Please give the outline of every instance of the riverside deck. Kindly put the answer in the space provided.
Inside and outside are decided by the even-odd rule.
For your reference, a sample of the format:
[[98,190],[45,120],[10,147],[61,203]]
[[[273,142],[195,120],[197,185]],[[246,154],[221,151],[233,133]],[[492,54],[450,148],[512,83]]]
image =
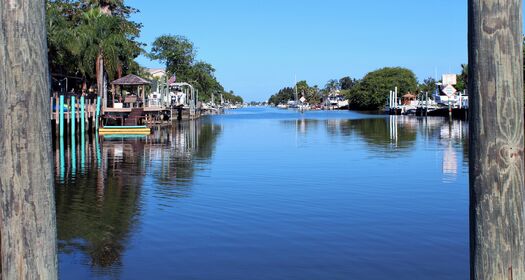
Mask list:
[[[87,132],[92,133],[96,131],[99,125],[103,126],[110,120],[123,121],[133,108],[113,108],[101,106],[103,102],[101,97],[93,98],[70,96],[56,96],[50,98],[50,119],[52,127],[52,134],[58,136],[68,134],[84,133]],[[157,124],[170,123],[174,120],[178,120],[195,119],[199,118],[208,111],[197,108],[190,111],[190,108],[180,107],[173,108],[164,106],[154,105],[152,106],[146,106],[142,107],[145,117],[144,125],[151,126]]]

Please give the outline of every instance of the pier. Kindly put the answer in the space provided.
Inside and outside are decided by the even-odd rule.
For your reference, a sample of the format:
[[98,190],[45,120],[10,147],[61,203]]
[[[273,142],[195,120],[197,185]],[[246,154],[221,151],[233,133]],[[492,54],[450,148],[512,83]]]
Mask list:
[[466,91],[459,92],[452,86],[456,84],[456,74],[445,74],[442,79],[447,84],[436,83],[436,88],[431,99],[428,92],[421,93],[417,96],[410,93],[406,93],[400,99],[397,87],[389,93],[388,102],[385,112],[391,115],[402,115],[431,116],[454,117],[452,118],[468,119],[469,105],[469,97]]
[[[198,94],[189,83],[171,83],[174,92],[170,92],[168,87],[160,93],[152,93],[147,96],[145,86],[151,82],[134,75],[129,75],[112,82],[112,91],[101,96],[92,94],[78,96],[74,94],[56,93],[49,100],[52,134],[61,137],[67,134],[88,133],[92,134],[107,125],[118,125],[122,126],[133,125],[144,125],[149,126],[166,124],[171,125],[173,121],[190,120],[197,119],[204,115],[217,113],[222,111],[197,101]],[[124,87],[135,87],[136,91],[124,91]],[[129,94],[134,92],[138,94]]]
[[[63,136],[68,134],[85,133],[94,133],[101,126],[108,124],[123,125],[131,113],[134,108],[103,108],[101,97],[90,98],[83,96],[78,97],[74,96],[56,95],[55,97],[51,97],[49,102],[50,110],[50,119],[52,130],[52,135],[59,136]],[[183,106],[170,107],[164,106],[146,106],[142,108],[143,110],[143,118],[141,118],[144,125],[150,126],[162,124],[170,124],[174,121],[181,120],[188,120],[197,119],[203,116],[211,113],[211,111],[203,108],[196,108],[193,112]]]

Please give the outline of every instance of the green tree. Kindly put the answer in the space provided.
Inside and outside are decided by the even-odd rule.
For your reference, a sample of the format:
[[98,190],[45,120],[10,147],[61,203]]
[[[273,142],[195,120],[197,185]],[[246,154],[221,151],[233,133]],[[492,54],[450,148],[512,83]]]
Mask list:
[[307,102],[311,104],[317,104],[321,103],[323,96],[322,98],[322,93],[318,86],[316,85],[312,86],[314,87],[310,87],[309,92],[308,90]]
[[230,90],[229,92],[225,92],[224,91],[223,96],[225,100],[226,101],[232,103],[243,103],[243,99],[241,96],[235,95],[235,93],[234,92]]
[[79,12],[71,2],[66,0],[60,0],[56,1],[48,1],[46,4],[47,38],[49,65],[50,72],[53,74],[60,74],[68,76],[73,76],[77,74],[78,68],[76,67],[78,59],[77,54],[79,53],[81,46],[74,31],[76,23],[74,18],[77,17]]
[[359,82],[351,90],[348,97],[352,106],[357,109],[378,109],[386,103],[390,91],[397,87],[401,95],[408,92],[415,92],[417,88],[417,81],[413,72],[407,69],[398,67],[392,68],[387,67],[369,73]]
[[303,80],[296,83],[296,87],[292,88],[293,87],[286,87],[280,90],[269,98],[268,103],[273,105],[284,104],[291,100],[296,100],[296,90],[297,92],[297,100],[303,96],[304,96],[308,103],[313,104],[317,104],[321,102],[322,98],[321,92],[317,86],[309,86],[307,82]]
[[204,62],[200,61],[191,66],[186,76],[188,81],[192,82],[192,83],[199,92],[199,99],[202,101],[207,101],[211,99],[211,95],[220,92],[224,92],[223,86],[219,83],[214,75],[215,70],[211,64]]
[[229,92],[225,92],[224,88],[215,77],[215,68],[210,64],[203,61],[195,61],[196,53],[193,43],[183,36],[163,35],[155,40],[149,56],[153,59],[159,60],[166,65],[167,72],[171,75],[175,74],[178,81],[184,81],[193,85],[199,91],[199,100],[206,102],[210,100],[212,95],[219,93],[223,94],[226,100],[236,103],[242,103],[242,98]]
[[341,86],[341,90],[349,90],[353,88],[357,81],[356,80],[351,78],[347,76],[340,79],[339,80],[339,85]]
[[294,88],[289,87],[285,87],[277,92],[277,93],[273,95],[269,98],[268,103],[274,105],[274,106],[287,103],[289,100],[293,100],[295,97],[295,92]]
[[458,91],[462,91],[467,89],[468,85],[468,64],[462,64],[461,66],[462,70],[461,74],[457,76],[457,82],[456,86],[455,86]]
[[96,80],[100,90],[102,90],[103,73],[107,73],[111,80],[116,76],[121,76],[123,72],[139,71],[138,65],[134,60],[142,51],[142,45],[136,41],[140,31],[141,25],[129,20],[129,16],[137,10],[124,5],[122,1],[96,1],[48,0],[46,4],[47,10],[48,44],[49,62],[52,73],[68,76],[80,76],[89,81]]
[[302,80],[304,81],[299,81],[296,85],[298,94],[297,98],[301,98],[303,95],[309,104],[317,104],[321,101],[322,97],[319,88],[316,86],[310,87],[307,82],[307,81]]
[[340,89],[341,88],[340,83],[339,81],[335,79],[332,79],[328,81],[325,86],[325,90],[330,93]]
[[434,78],[430,77],[428,77],[420,84],[419,85],[419,90],[421,93],[425,93],[425,92],[429,94],[429,98],[431,96],[434,91],[436,87],[436,81]]
[[151,58],[158,60],[166,64],[166,69],[169,74],[176,74],[179,80],[187,80],[190,71],[194,62],[196,54],[193,43],[183,36],[165,35],[159,37],[154,41],[150,55]]
[[[134,52],[141,52],[135,41],[129,39],[128,34],[133,31],[133,27],[118,17],[106,15],[98,8],[92,8],[82,14],[79,26],[76,31],[82,46],[80,50],[79,70],[85,75],[95,75],[100,95],[103,89],[103,75],[107,72],[109,79],[114,79],[123,63],[123,60]],[[93,73],[93,65],[95,69],[95,73]]]
[[354,86],[357,81],[356,80],[351,78],[348,76],[341,78],[339,81],[340,86],[341,90],[349,90]]
[[302,96],[306,96],[306,95],[310,88],[307,82],[307,81],[302,80],[304,81],[301,81],[297,82],[296,87],[298,95],[297,99],[298,98],[300,98]]

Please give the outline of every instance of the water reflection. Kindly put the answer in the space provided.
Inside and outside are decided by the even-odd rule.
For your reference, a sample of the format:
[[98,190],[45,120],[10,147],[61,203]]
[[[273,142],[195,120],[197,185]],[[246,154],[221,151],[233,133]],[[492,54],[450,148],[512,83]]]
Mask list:
[[[144,181],[149,180],[147,174],[157,182],[155,191],[165,196],[188,196],[190,182],[194,175],[194,170],[211,158],[215,142],[221,131],[220,127],[210,124],[202,124],[198,122],[188,122],[172,128],[155,128],[151,136],[145,137],[93,137],[79,136],[81,145],[77,145],[77,138],[71,138],[67,144],[64,138],[60,139],[56,151],[56,202],[59,248],[62,259],[71,261],[75,255],[83,265],[91,268],[91,273],[115,277],[119,275],[123,253],[126,249],[130,235],[138,225],[142,207],[141,198],[144,192]],[[61,267],[75,266],[75,262],[69,263],[61,261]]]
[[441,168],[444,175],[448,175],[444,181],[455,178],[458,174],[459,162],[458,149],[462,156],[464,166],[468,165],[468,123],[464,121],[441,118],[417,118],[409,116],[390,116],[377,118],[337,119],[329,119],[325,120],[300,118],[296,120],[282,120],[281,124],[287,128],[295,126],[297,133],[306,139],[313,136],[319,129],[324,130],[332,138],[342,137],[348,140],[354,138],[365,143],[369,152],[381,158],[395,157],[413,152],[418,140],[433,146],[436,142],[442,147],[443,157]]
[[457,170],[460,169],[457,150],[459,146],[463,152],[463,162],[466,167],[468,163],[468,151],[466,147],[468,147],[468,125],[466,122],[458,121],[455,122],[449,122],[447,126],[442,126],[440,130],[440,143],[444,148],[445,146],[442,166],[444,175],[443,182],[449,182],[454,181],[457,179],[459,171]]
[[361,138],[375,151],[385,151],[408,152],[414,145],[416,140],[418,120],[413,118],[407,118],[403,116],[391,116],[388,118],[379,118],[367,120],[360,120],[346,124],[350,126],[350,130],[354,131]]
[[467,123],[437,118],[366,116],[350,112],[308,112],[302,115],[286,111],[251,111],[242,109],[231,114],[184,124],[171,129],[156,127],[150,137],[124,138],[66,138],[56,142],[57,212],[61,278],[184,279],[234,279],[242,275],[246,279],[303,279],[313,275],[320,279],[460,279],[468,276],[468,197],[466,159]]

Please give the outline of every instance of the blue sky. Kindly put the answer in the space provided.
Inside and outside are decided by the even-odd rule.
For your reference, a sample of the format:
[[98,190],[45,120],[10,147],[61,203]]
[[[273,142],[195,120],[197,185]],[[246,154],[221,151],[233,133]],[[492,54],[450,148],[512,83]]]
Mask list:
[[[197,0],[185,1],[163,0],[129,0],[125,3],[141,10],[132,19],[144,24],[140,40],[148,45],[157,37],[164,34],[183,35],[193,41],[198,51],[198,59],[211,63],[216,69],[216,76],[227,90],[233,90],[248,100],[265,100],[281,88],[293,85],[295,74],[298,80],[306,80],[312,85],[324,86],[329,79],[347,76],[362,78],[367,72],[386,66],[402,66],[413,70],[419,79],[447,72],[459,72],[460,64],[467,62],[467,0],[377,0],[373,1],[353,0],[326,0],[322,1],[302,0],[266,0],[262,1],[236,0]],[[163,65],[140,57],[138,62],[145,67],[158,67]]]

